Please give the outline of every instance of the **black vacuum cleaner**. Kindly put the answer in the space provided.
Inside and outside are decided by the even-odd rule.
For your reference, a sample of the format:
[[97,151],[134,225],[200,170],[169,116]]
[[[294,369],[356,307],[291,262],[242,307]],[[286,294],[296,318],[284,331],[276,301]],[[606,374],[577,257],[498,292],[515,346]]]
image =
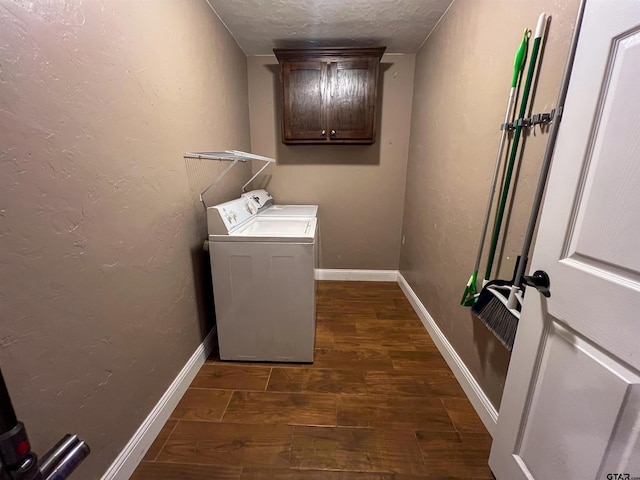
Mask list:
[[31,448],[24,424],[18,421],[2,374],[0,369],[0,480],[60,480],[67,479],[90,453],[90,447],[75,435],[67,434],[39,460]]

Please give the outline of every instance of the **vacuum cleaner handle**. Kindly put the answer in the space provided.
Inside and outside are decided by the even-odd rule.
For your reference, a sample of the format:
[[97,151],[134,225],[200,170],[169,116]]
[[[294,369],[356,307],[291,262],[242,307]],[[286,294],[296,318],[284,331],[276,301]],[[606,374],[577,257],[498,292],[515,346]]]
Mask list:
[[0,369],[0,435],[10,430],[16,426],[18,422],[4,379]]
[[4,378],[0,369],[0,463],[4,471],[11,479],[18,480],[42,480],[37,461],[37,457],[31,450],[31,446],[24,425],[18,421],[8,392]]
[[0,474],[5,474],[1,478],[8,478],[12,480],[66,480],[78,466],[90,453],[89,446],[75,435],[68,434],[43,456],[42,460],[38,463],[37,456],[31,450],[31,446],[23,423],[18,421],[1,370],[0,371]]

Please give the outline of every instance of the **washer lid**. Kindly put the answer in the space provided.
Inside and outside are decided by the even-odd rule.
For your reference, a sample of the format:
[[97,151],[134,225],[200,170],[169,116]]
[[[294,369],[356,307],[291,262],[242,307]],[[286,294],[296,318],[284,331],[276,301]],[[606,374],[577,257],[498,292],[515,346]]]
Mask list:
[[277,216],[310,217],[317,217],[318,205],[272,205],[261,211],[259,215],[264,216],[276,217]]
[[312,243],[315,239],[317,224],[317,218],[301,217],[263,217],[259,215],[255,217],[256,218],[243,226],[231,232],[227,235],[220,235],[210,236],[210,241],[254,241],[277,242],[297,242]]

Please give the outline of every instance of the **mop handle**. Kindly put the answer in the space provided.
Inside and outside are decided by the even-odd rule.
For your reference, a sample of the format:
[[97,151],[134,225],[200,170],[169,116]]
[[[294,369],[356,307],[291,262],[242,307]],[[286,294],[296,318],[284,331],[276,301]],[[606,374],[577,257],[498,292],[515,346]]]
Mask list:
[[[491,273],[503,217],[508,197],[511,180],[517,155],[522,126],[520,122],[516,122],[513,140],[502,193],[497,214],[496,215],[495,223],[485,276],[485,280],[489,280]],[[544,26],[545,15],[543,12],[539,17],[535,33],[534,42],[519,112],[518,120],[524,119],[526,112],[530,90],[535,72],[538,53]]]
[[514,58],[513,74],[506,112],[504,119],[504,127],[502,131],[495,163],[492,182],[483,225],[481,233],[474,271],[478,272],[480,264],[489,223],[491,208],[493,204],[501,162],[508,133],[506,125],[510,120],[515,102],[517,84],[524,67],[526,59],[526,52],[529,38],[531,31],[525,28],[522,40]]
[[[544,194],[546,183],[552,160],[559,128],[563,113],[564,105],[568,89],[576,51],[583,16],[585,7],[585,0],[581,0],[578,12],[574,31],[567,60],[563,74],[561,85],[556,105],[556,109],[550,129],[549,136],[544,155],[540,174],[523,246],[521,258],[525,258],[528,256]],[[515,285],[520,286],[525,268],[526,261],[521,261],[518,266],[515,278]]]

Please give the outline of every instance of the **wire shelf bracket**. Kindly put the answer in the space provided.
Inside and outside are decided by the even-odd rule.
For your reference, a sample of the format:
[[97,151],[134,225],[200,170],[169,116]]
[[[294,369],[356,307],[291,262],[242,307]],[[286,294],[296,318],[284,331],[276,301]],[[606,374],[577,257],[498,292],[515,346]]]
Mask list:
[[215,178],[200,194],[200,201],[206,206],[203,199],[203,195],[208,191],[224,177],[238,162],[257,161],[265,162],[265,165],[242,186],[243,193],[247,186],[272,163],[275,163],[275,159],[235,150],[228,150],[226,151],[192,152],[186,152],[182,158],[188,159],[211,160],[227,161],[231,163],[219,174]]

